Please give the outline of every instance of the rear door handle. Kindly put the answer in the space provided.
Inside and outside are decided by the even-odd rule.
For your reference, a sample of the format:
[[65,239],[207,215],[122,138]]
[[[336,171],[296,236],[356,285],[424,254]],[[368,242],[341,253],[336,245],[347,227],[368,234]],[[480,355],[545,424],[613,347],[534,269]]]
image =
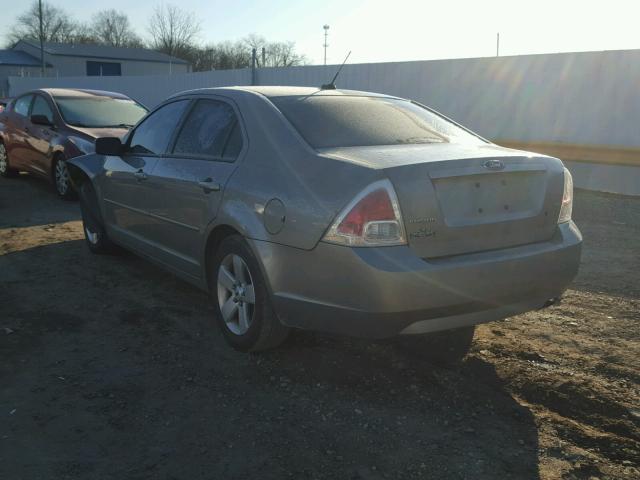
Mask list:
[[209,193],[213,191],[220,191],[220,187],[221,188],[219,183],[214,182],[212,178],[207,178],[197,183],[199,184],[197,185],[202,188],[205,193]]
[[143,181],[148,179],[147,174],[141,169],[134,173],[134,175],[137,181]]

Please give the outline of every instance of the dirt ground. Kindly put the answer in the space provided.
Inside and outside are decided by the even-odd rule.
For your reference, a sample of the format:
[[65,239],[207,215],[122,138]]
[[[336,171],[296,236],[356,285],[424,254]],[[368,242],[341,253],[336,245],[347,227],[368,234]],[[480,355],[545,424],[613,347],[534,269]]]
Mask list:
[[440,368],[387,342],[372,342],[297,332],[283,348],[266,354],[244,355],[229,349],[214,324],[207,295],[133,255],[91,256],[82,239],[78,205],[58,200],[50,187],[25,175],[0,182],[0,479],[323,479],[397,479],[412,478],[463,479],[640,479],[640,199],[577,191],[574,216],[585,237],[582,270],[561,305],[479,327],[472,351],[460,366]]

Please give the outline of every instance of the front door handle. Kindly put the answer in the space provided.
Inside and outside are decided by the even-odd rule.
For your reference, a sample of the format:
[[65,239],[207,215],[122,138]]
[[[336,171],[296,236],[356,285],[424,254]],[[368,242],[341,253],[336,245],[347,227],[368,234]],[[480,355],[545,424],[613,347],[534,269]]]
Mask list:
[[205,193],[209,193],[213,191],[220,191],[220,187],[221,188],[219,183],[214,182],[212,178],[207,178],[197,183],[199,184],[197,185],[202,188]]
[[134,173],[134,178],[135,176],[136,180],[140,182],[141,181],[147,180],[147,174],[141,169]]

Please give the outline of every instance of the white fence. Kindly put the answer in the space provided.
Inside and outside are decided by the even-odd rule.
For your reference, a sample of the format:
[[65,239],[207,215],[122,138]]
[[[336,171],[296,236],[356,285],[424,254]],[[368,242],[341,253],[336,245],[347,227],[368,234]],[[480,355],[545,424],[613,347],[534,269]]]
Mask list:
[[[640,50],[595,52],[370,64],[346,65],[337,81],[338,87],[379,92],[410,98],[426,104],[490,139],[529,146],[533,149],[554,153],[553,145],[581,147],[573,150],[569,160],[586,160],[607,162],[607,152],[631,166],[637,181],[626,179],[625,187],[620,187],[619,193],[640,194],[640,79]],[[251,69],[244,69],[161,76],[26,78],[9,78],[11,96],[40,87],[69,87],[103,89],[123,92],[152,107],[171,94],[193,88],[251,84]],[[305,66],[303,67],[257,69],[255,83],[259,85],[293,85],[318,86],[330,80],[337,66]],[[588,158],[594,147],[598,147],[599,157]]]
[[248,68],[243,70],[230,70],[168,75],[122,76],[111,76],[97,77],[93,76],[71,77],[32,77],[28,78],[14,77],[9,77],[10,96],[15,96],[25,91],[38,88],[84,88],[122,92],[150,107],[154,106],[167,97],[177,92],[202,87],[214,87],[234,85],[249,85],[251,81],[251,72]]

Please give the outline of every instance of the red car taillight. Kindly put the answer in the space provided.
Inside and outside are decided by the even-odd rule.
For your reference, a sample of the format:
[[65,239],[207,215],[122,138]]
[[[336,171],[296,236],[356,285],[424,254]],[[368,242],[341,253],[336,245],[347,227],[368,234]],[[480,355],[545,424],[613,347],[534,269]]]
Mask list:
[[391,183],[387,180],[382,180],[374,183],[368,187],[355,198],[343,211],[338,217],[325,236],[324,240],[333,243],[354,246],[382,246],[406,244],[403,224],[396,195]]

